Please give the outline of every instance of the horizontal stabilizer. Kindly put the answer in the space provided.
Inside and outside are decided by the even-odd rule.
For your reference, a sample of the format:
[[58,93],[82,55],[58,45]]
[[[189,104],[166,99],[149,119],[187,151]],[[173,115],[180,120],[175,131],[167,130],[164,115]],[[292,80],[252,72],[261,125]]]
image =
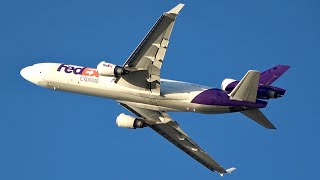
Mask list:
[[249,70],[246,74],[232,91],[229,95],[231,100],[245,101],[256,102],[258,87],[260,75],[260,72],[258,71],[253,70]]
[[290,68],[290,66],[284,65],[278,65],[276,66],[261,73],[261,74],[260,78],[259,83],[265,85],[270,85],[275,81]]
[[264,127],[270,129],[276,129],[276,128],[265,116],[259,109],[253,109],[251,110],[241,111],[241,113],[258,123]]

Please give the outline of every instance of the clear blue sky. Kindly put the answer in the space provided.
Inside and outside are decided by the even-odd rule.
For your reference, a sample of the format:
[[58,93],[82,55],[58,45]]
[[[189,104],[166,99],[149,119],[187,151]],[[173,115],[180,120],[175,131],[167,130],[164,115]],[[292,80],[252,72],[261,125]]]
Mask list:
[[285,97],[277,100],[271,100],[268,108],[263,110],[279,129],[274,131],[262,128],[240,114],[210,115],[183,113],[171,113],[172,117],[210,154],[226,168],[234,166],[238,168],[232,175],[227,175],[224,179],[246,180],[251,179],[267,180],[274,179],[319,179],[320,121],[318,113],[319,91],[320,31],[320,3],[316,0],[270,0],[266,1],[246,0],[221,0],[191,1],[161,0],[145,1],[119,1],[93,0],[88,1],[0,0],[0,49],[1,73],[0,164],[0,180],[14,180],[111,179],[220,179],[218,175],[211,172],[196,162],[150,129],[129,130],[118,128],[115,124],[116,115],[127,111],[112,100],[53,91],[36,86],[24,80],[18,73],[23,67],[41,62],[62,62],[93,67],[102,60],[122,64],[160,15],[180,2],[187,4],[177,19],[162,71],[162,77],[197,83],[219,88],[222,80],[227,77],[240,79],[248,69],[257,69],[262,71],[278,64],[292,65],[291,69],[274,84],[288,90]]

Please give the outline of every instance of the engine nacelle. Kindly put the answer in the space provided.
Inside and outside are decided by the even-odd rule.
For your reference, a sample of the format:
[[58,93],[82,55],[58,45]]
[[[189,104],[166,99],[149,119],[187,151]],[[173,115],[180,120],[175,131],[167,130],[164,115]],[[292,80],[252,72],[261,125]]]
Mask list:
[[228,89],[228,85],[229,85],[234,82],[236,81],[238,81],[233,79],[227,78],[223,80],[221,85],[221,89],[225,91],[230,91],[230,89]]
[[268,97],[271,98],[277,98],[282,96],[277,93],[277,92],[273,90],[269,90],[268,93]]
[[[285,93],[286,90],[277,87],[262,85],[259,84],[257,92],[257,98],[260,99],[264,99],[277,98],[282,97]],[[221,85],[221,89],[225,91],[230,92],[236,87],[239,82],[239,81],[232,79],[231,79],[228,78],[223,80]]]
[[116,125],[117,123],[118,127],[125,128],[135,129],[136,128],[142,128],[146,126],[146,124],[141,120],[128,115],[126,115],[123,113],[121,113],[116,119]]
[[279,88],[271,87],[265,87],[261,86],[263,87],[259,87],[258,91],[257,98],[262,99],[278,98],[283,96],[285,92],[285,90]]
[[126,74],[127,72],[123,67],[119,66],[109,63],[108,63],[104,61],[100,62],[97,66],[97,70],[99,74],[99,75],[106,76],[117,76],[115,77],[120,76]]

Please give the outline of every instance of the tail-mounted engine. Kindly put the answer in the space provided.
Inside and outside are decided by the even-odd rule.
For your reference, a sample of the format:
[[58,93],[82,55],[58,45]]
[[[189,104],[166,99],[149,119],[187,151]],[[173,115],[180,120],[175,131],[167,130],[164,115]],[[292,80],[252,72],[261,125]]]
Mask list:
[[[276,87],[267,85],[259,84],[257,95],[257,98],[260,99],[264,99],[277,98],[281,97],[285,94],[286,90],[281,88]],[[221,84],[221,89],[230,93],[237,85],[239,82],[239,81],[232,79],[226,78],[228,79],[224,79]]]
[[283,96],[285,93],[287,91],[281,88],[270,86],[259,86],[257,96],[257,98],[262,99],[278,98]]
[[[234,87],[238,84],[238,81],[233,79],[231,79],[227,78],[223,80],[221,84],[221,89],[225,91],[231,92]],[[231,85],[236,84],[233,86]]]
[[99,74],[99,75],[104,76],[114,76],[116,77],[127,74],[129,72],[124,68],[120,66],[105,62],[106,61],[104,61],[100,62],[97,66],[97,70]]
[[134,129],[137,128],[141,128],[146,127],[146,124],[140,119],[132,117],[133,116],[126,115],[123,113],[121,113],[116,119],[116,123],[119,127],[126,128]]

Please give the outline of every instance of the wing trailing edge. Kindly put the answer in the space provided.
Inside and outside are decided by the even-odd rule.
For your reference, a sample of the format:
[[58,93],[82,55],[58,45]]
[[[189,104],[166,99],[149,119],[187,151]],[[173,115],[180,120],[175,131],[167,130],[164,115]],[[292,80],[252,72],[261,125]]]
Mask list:
[[131,54],[123,65],[123,66],[129,73],[122,76],[116,79],[115,82],[120,85],[134,89],[149,91],[156,95],[160,95],[160,75],[161,69],[170,40],[171,33],[173,29],[176,18],[182,8],[183,8],[184,4],[179,4],[172,9],[168,11],[163,13],[143,39]]
[[221,176],[221,174],[230,173],[236,169],[232,168],[226,170],[219,164],[204,150],[193,140],[188,136],[186,132],[184,132],[177,122],[172,119],[166,112],[158,111],[137,107],[131,104],[130,105],[126,104],[120,102],[120,104],[143,120],[150,128],[166,139],[174,145],[183,151],[192,158],[194,159],[213,172],[218,172]]

